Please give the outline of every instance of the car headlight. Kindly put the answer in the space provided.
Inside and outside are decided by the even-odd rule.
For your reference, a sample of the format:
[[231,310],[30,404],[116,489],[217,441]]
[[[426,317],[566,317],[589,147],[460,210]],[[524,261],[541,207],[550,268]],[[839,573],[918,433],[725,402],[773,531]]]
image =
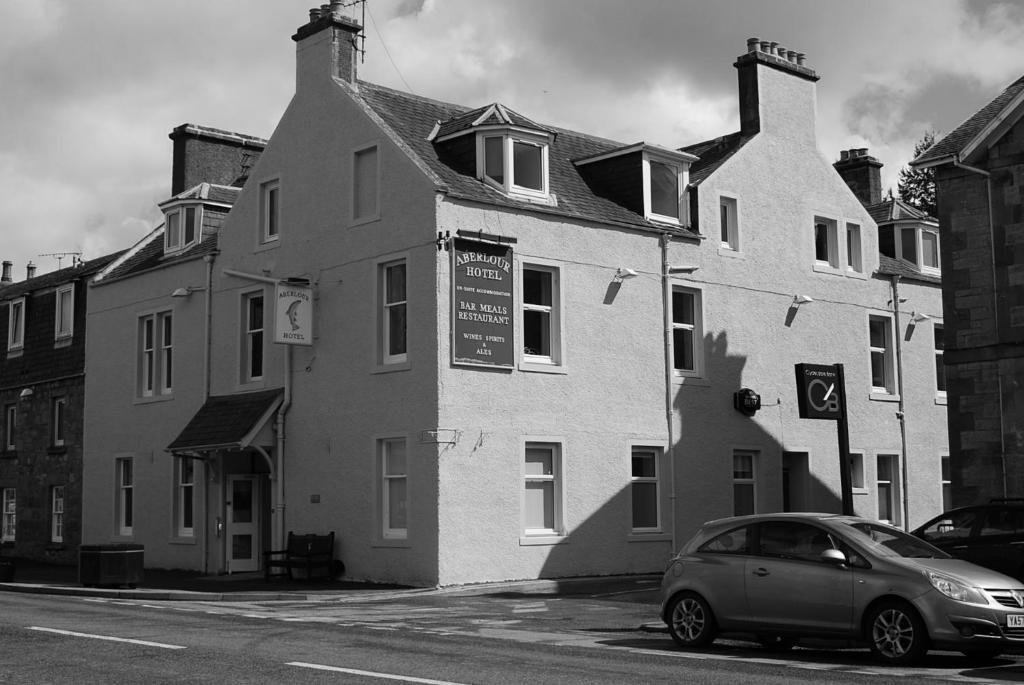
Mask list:
[[950,577],[932,572],[927,572],[928,579],[933,587],[941,593],[948,597],[957,601],[975,604],[988,604],[988,601],[984,594],[978,589],[964,584]]

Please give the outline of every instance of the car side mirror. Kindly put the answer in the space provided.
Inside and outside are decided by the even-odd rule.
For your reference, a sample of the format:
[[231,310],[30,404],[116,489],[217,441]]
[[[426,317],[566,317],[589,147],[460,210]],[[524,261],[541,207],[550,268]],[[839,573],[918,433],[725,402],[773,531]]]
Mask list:
[[845,554],[842,551],[832,548],[823,551],[820,556],[821,562],[837,565],[846,565],[848,561]]

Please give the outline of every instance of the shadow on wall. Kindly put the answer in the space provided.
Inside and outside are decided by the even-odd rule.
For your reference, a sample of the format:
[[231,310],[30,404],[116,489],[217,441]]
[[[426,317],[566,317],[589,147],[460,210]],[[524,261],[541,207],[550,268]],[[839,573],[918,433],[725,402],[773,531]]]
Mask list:
[[[705,336],[710,386],[692,390],[679,388],[673,399],[673,409],[683,425],[672,452],[675,462],[677,529],[676,545],[681,547],[704,521],[733,515],[744,499],[746,484],[733,469],[742,467],[744,459],[739,457],[734,464],[733,443],[756,447],[756,512],[803,511],[842,512],[841,495],[812,473],[807,453],[791,453],[756,421],[739,413],[733,406],[733,393],[742,387],[746,357],[728,355],[727,334]],[[661,573],[672,555],[672,505],[668,494],[670,469],[665,459],[659,477],[659,533],[634,533],[634,510],[634,482],[615,492],[595,513],[570,528],[564,541],[553,546],[539,577],[553,578],[591,575]],[[724,413],[729,419],[710,422],[707,417]],[[637,499],[643,496],[643,486],[637,485]],[[625,558],[622,551],[624,539],[629,541]],[[622,459],[618,453],[604,458]]]

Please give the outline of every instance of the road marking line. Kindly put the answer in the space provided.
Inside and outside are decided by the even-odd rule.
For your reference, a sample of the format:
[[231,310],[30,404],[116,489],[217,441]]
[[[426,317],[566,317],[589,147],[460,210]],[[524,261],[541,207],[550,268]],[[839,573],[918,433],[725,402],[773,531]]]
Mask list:
[[325,671],[338,672],[362,676],[430,685],[463,685],[450,681],[446,681],[368,671],[301,662],[287,662],[286,665]]
[[186,649],[185,646],[167,644],[133,639],[82,633],[58,629],[30,626],[26,629],[35,631],[52,633],[66,636],[87,638],[126,643],[170,649]]

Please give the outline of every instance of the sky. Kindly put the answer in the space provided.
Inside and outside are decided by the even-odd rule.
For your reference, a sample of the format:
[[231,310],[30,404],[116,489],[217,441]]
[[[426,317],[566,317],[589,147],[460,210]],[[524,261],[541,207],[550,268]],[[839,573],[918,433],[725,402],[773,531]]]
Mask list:
[[[882,162],[882,188],[896,190],[898,174],[925,131],[948,133],[1024,73],[1024,0],[510,0],[368,0],[365,9],[365,56],[358,68],[361,79],[472,108],[498,101],[538,122],[616,140],[680,147],[739,129],[735,59],[746,51],[746,38],[758,37],[806,54],[806,65],[817,71],[817,143],[827,160],[837,161],[840,150],[863,147]],[[191,123],[269,138],[294,92],[295,30],[308,21],[311,3],[298,0],[87,0],[0,0],[0,260],[13,262],[14,280],[22,280],[30,260],[41,274],[72,263],[50,255],[78,252],[87,260],[130,247],[161,222],[157,203],[170,197],[172,128]]]

